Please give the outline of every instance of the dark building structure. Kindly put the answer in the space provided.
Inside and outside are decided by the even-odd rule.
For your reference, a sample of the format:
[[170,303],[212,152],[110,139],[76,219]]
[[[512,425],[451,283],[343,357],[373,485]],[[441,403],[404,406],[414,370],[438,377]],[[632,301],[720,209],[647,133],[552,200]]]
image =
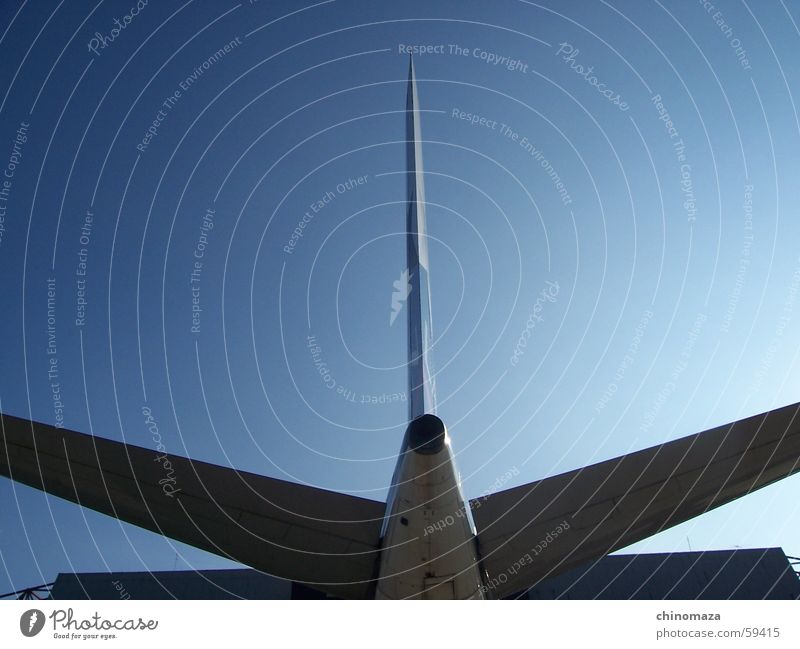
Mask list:
[[[608,556],[539,583],[518,597],[524,599],[635,599],[658,600],[685,599],[800,599],[800,580],[788,558],[780,548],[768,548],[660,554],[645,554]],[[325,594],[301,584],[272,577],[250,569],[227,570],[59,574],[51,590],[53,599],[301,599],[326,598]]]

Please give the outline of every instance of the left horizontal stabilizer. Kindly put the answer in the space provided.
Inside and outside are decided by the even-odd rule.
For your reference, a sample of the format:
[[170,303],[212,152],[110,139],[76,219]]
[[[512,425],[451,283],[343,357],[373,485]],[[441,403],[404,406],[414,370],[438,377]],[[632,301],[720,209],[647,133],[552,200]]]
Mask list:
[[385,504],[184,458],[0,414],[0,475],[188,544],[234,560],[276,576],[305,583],[339,597],[364,598],[371,595]]

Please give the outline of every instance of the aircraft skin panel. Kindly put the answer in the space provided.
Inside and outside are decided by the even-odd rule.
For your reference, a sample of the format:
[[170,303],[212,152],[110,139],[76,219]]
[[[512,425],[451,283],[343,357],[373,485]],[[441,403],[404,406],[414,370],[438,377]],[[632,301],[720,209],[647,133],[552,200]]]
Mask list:
[[490,597],[502,597],[526,590],[541,580],[602,556],[678,524],[797,472],[800,468],[800,403],[785,407],[607,461],[470,501],[478,533],[478,547],[487,576],[486,591]]
[[371,598],[385,504],[175,456],[9,416],[3,414],[0,441],[0,474],[64,499],[283,578],[303,582],[340,598]]
[[453,467],[451,449],[444,424],[434,415],[426,415],[412,422],[406,434],[394,482],[396,486],[387,515],[376,595],[376,599],[483,599],[482,580],[476,549],[474,533]]

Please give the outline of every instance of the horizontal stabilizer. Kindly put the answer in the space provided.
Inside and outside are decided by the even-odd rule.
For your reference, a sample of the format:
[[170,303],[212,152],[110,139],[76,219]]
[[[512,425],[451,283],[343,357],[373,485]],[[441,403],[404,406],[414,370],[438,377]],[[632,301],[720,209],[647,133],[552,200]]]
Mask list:
[[0,439],[0,475],[160,534],[231,559],[273,575],[305,583],[339,597],[362,598],[371,596],[385,504],[170,455],[2,414],[2,435]]
[[800,467],[800,404],[795,404],[644,450],[474,500],[470,503],[478,532],[478,543],[490,595],[501,597],[526,590],[540,580],[629,545],[797,472]]

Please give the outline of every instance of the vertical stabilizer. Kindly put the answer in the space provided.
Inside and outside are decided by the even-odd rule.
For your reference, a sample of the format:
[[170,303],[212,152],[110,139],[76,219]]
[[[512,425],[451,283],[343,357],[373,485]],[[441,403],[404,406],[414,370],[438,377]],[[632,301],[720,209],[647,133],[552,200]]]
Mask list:
[[406,134],[407,146],[407,243],[407,263],[410,288],[407,301],[408,325],[409,421],[424,414],[436,412],[436,398],[431,359],[432,333],[428,254],[426,232],[424,179],[419,107],[413,60],[410,60],[407,99]]

